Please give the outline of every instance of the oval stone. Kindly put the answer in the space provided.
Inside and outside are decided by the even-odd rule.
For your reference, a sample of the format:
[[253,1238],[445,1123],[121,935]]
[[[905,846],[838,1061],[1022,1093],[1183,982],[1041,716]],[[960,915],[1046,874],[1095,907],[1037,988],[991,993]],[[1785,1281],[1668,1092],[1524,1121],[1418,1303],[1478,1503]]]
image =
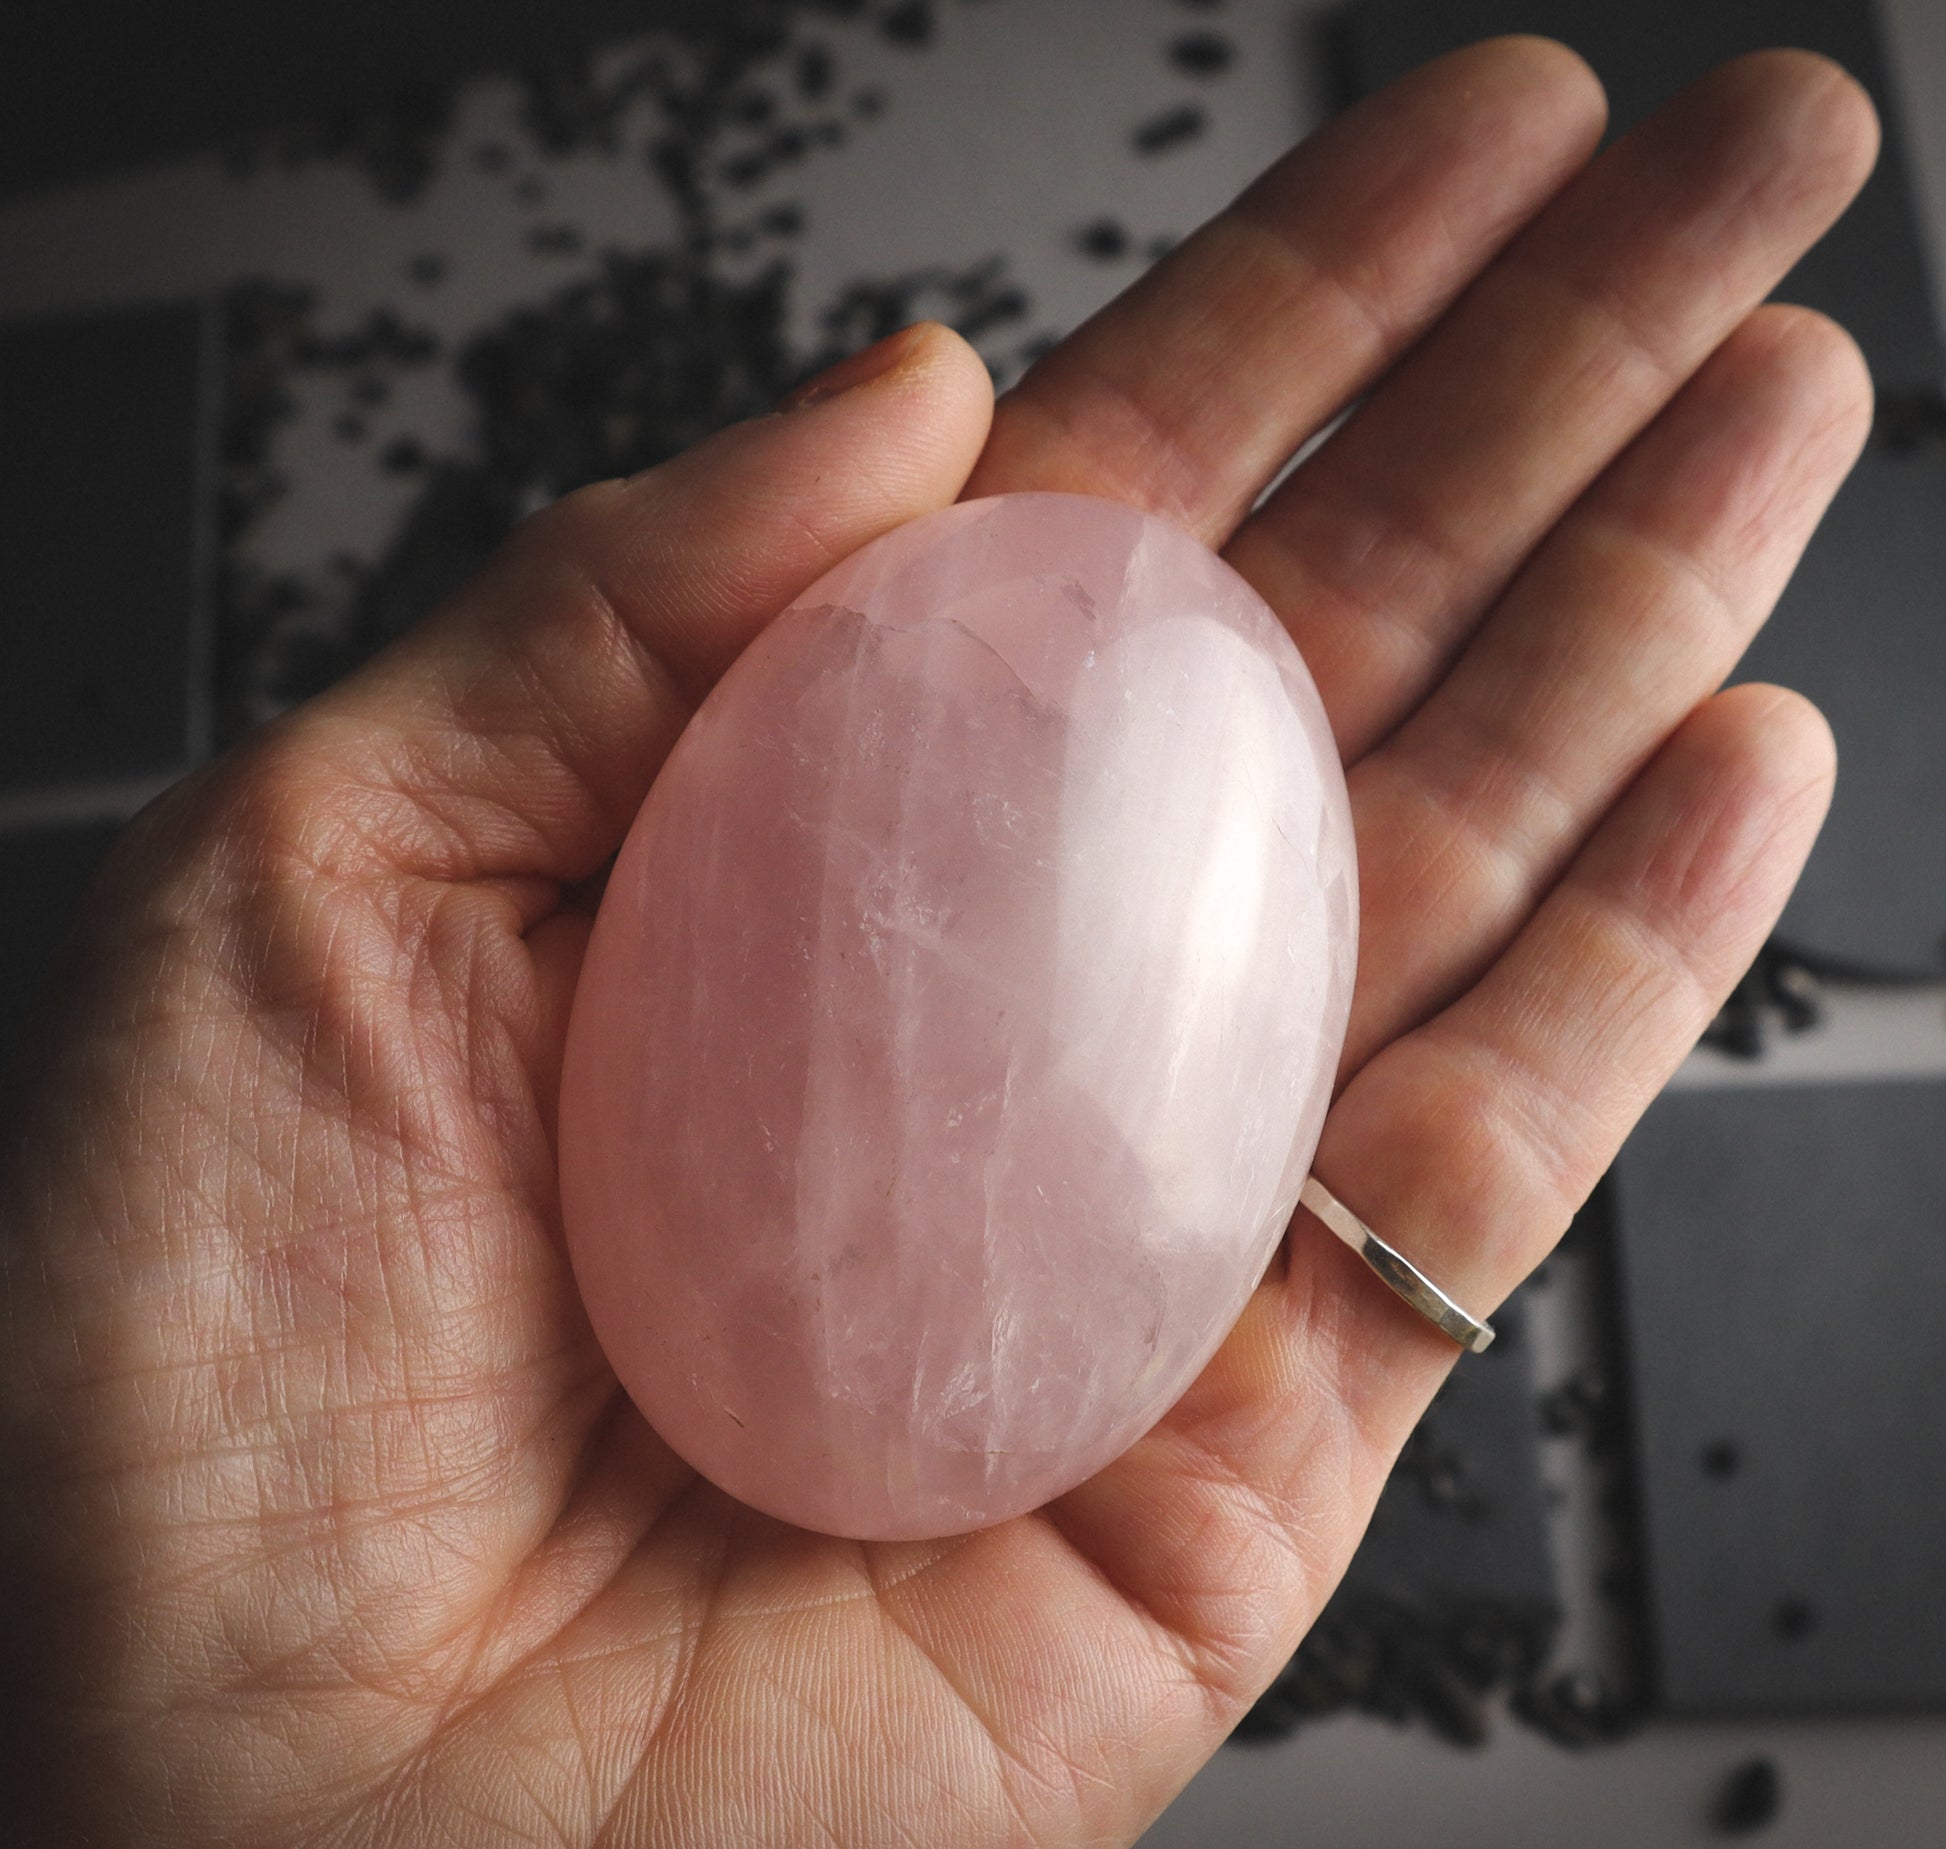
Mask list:
[[559,1112],[564,1213],[575,1273],[597,1336],[634,1402],[676,1453],[733,1496],[796,1525],[862,1539],[942,1536],[1031,1510],[1109,1464],[1178,1399],[1235,1322],[1287,1224],[1318,1139],[1350,1008],[1358,907],[1347,789],[1317,692],[1292,642],[1263,601],[1217,556],[1165,521],[1089,496],[1021,494],[954,506],[870,543],[819,581],[738,659],[687,726],[630,832],[607,887],[575,999]]

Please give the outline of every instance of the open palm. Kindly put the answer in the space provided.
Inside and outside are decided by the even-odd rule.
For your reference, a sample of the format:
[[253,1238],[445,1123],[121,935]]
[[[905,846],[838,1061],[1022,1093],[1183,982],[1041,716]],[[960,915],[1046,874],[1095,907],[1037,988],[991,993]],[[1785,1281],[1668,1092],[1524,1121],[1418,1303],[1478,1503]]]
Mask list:
[[[1540,40],[1504,40],[1454,55],[1336,121],[1045,361],[995,409],[978,359],[938,327],[895,335],[788,413],[735,428],[642,478],[587,489],[533,519],[455,602],[354,678],[166,796],[119,847],[82,927],[66,998],[32,1062],[6,1189],[8,1548],[30,1614],[10,1640],[26,1788],[51,1842],[732,1845],[1130,1842],[1206,1758],[1298,1641],[1352,1554],[1389,1465],[1455,1355],[1305,1215],[1226,1346],[1163,1423],[1103,1474],[1034,1515],[947,1542],[861,1545],[797,1531],[738,1506],[678,1462],[619,1393],[580,1312],[558,1230],[551,1116],[568,1005],[589,925],[587,894],[694,703],[769,617],[840,556],[961,493],[1069,489],[1136,502],[1216,543],[1282,615],[1316,675],[1349,770],[1364,888],[1360,985],[1318,1173],[1468,1305],[1492,1306],[1542,1257],[1769,929],[1824,813],[1833,751],[1815,711],[1775,688],[1718,692],[1864,437],[1870,390],[1852,344],[1819,317],[1757,305],[1862,182],[1876,133],[1857,87],[1817,59],[1778,52],[1725,68],[1592,164],[1603,103],[1579,61]],[[1353,418],[1260,504],[1291,453],[1361,398]]]

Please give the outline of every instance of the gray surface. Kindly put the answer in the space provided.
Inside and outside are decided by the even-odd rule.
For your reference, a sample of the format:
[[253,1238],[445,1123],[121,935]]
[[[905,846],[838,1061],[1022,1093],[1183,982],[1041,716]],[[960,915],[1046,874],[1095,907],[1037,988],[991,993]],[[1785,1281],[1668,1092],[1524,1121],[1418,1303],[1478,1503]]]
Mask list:
[[1755,1726],[1706,1724],[1651,1729],[1621,1745],[1583,1753],[1566,1753],[1520,1730],[1504,1729],[1484,1751],[1463,1751],[1373,1722],[1342,1721],[1321,1726],[1284,1747],[1225,1750],[1142,1839],[1143,1849],[1701,1849],[1725,1841],[1709,1824],[1710,1806],[1728,1771],[1755,1756],[1772,1757],[1783,1773],[1784,1800],[1779,1821],[1750,1841],[1764,1849],[1939,1849],[1945,1783],[1940,1726],[1916,1721]]
[[0,943],[7,953],[0,960],[0,1073],[4,1073],[18,1050],[22,1035],[40,1002],[60,944],[107,847],[119,831],[113,822],[36,828],[0,836]]
[[1826,826],[1779,928],[1792,942],[1844,958],[1894,969],[1936,969],[1946,964],[1946,565],[1946,430],[1904,455],[1869,450],[1838,497],[1779,607],[1737,670],[1737,680],[1768,680],[1803,691],[1822,708],[1837,738],[1841,774]]
[[0,332],[0,566],[7,604],[5,668],[0,675],[0,791],[178,771],[190,762],[201,709],[199,475],[207,337],[204,314],[193,306],[126,309],[30,322]]
[[1940,1390],[1940,1312],[1946,1301],[1946,1084],[1912,1081],[1667,1094],[1651,1108],[1615,1167],[1617,1218],[1658,1688],[1671,1712],[1768,1713],[1946,1705],[1946,1603],[1938,1597],[1946,1544],[1946,1399]]

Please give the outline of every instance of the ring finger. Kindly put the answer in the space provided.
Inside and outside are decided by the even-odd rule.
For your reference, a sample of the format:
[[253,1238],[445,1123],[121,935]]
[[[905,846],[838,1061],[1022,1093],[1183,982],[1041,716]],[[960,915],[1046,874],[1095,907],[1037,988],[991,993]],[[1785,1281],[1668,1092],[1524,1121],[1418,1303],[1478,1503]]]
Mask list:
[[1374,1051],[1458,994],[1501,950],[1582,839],[1674,726],[1722,683],[1770,611],[1818,520],[1858,453],[1870,422],[1871,386],[1854,343],[1830,321],[1800,309],[1768,308],[1751,318],[1553,532],[1432,697],[1350,774],[1363,892],[1360,980],[1342,1070],[1355,1071]]

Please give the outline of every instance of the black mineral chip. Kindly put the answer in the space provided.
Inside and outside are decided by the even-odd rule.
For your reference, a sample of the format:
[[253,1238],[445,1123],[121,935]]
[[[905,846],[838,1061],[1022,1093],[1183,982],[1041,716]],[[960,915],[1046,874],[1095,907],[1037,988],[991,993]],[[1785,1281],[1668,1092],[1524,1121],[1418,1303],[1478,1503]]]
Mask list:
[[1654,1671],[1662,1705],[1676,1714],[1778,1716],[1946,1706],[1946,1608],[1937,1597],[1938,1563],[1946,1554],[1946,1418],[1937,1312],[1946,1288],[1946,1082],[1917,1080],[1760,1086],[1665,1093],[1631,1136],[1614,1169],[1619,1259]]
[[427,453],[422,443],[410,436],[402,436],[385,445],[379,455],[379,465],[386,474],[405,475],[419,472],[426,466]]
[[1127,229],[1117,220],[1104,216],[1091,222],[1075,232],[1074,245],[1084,255],[1095,261],[1111,261],[1121,259],[1129,253],[1131,242]]
[[1208,77],[1219,75],[1229,70],[1236,59],[1236,48],[1233,41],[1221,34],[1212,32],[1194,32],[1175,37],[1168,48],[1169,61],[1179,70],[1191,76]]
[[931,0],[900,0],[879,16],[879,31],[887,41],[902,46],[916,48],[930,45],[935,33],[935,10]]
[[806,101],[820,101],[830,94],[836,78],[836,64],[829,47],[819,42],[811,42],[799,47],[794,62],[794,78],[799,93]]
[[1782,1813],[1783,1781],[1777,1765],[1767,1758],[1756,1758],[1734,1767],[1725,1777],[1710,1808],[1709,1819],[1712,1829],[1721,1836],[1749,1835],[1766,1828]]
[[1141,124],[1132,132],[1131,141],[1137,152],[1146,156],[1158,155],[1202,136],[1208,128],[1208,114],[1198,105],[1182,104],[1160,113]]

